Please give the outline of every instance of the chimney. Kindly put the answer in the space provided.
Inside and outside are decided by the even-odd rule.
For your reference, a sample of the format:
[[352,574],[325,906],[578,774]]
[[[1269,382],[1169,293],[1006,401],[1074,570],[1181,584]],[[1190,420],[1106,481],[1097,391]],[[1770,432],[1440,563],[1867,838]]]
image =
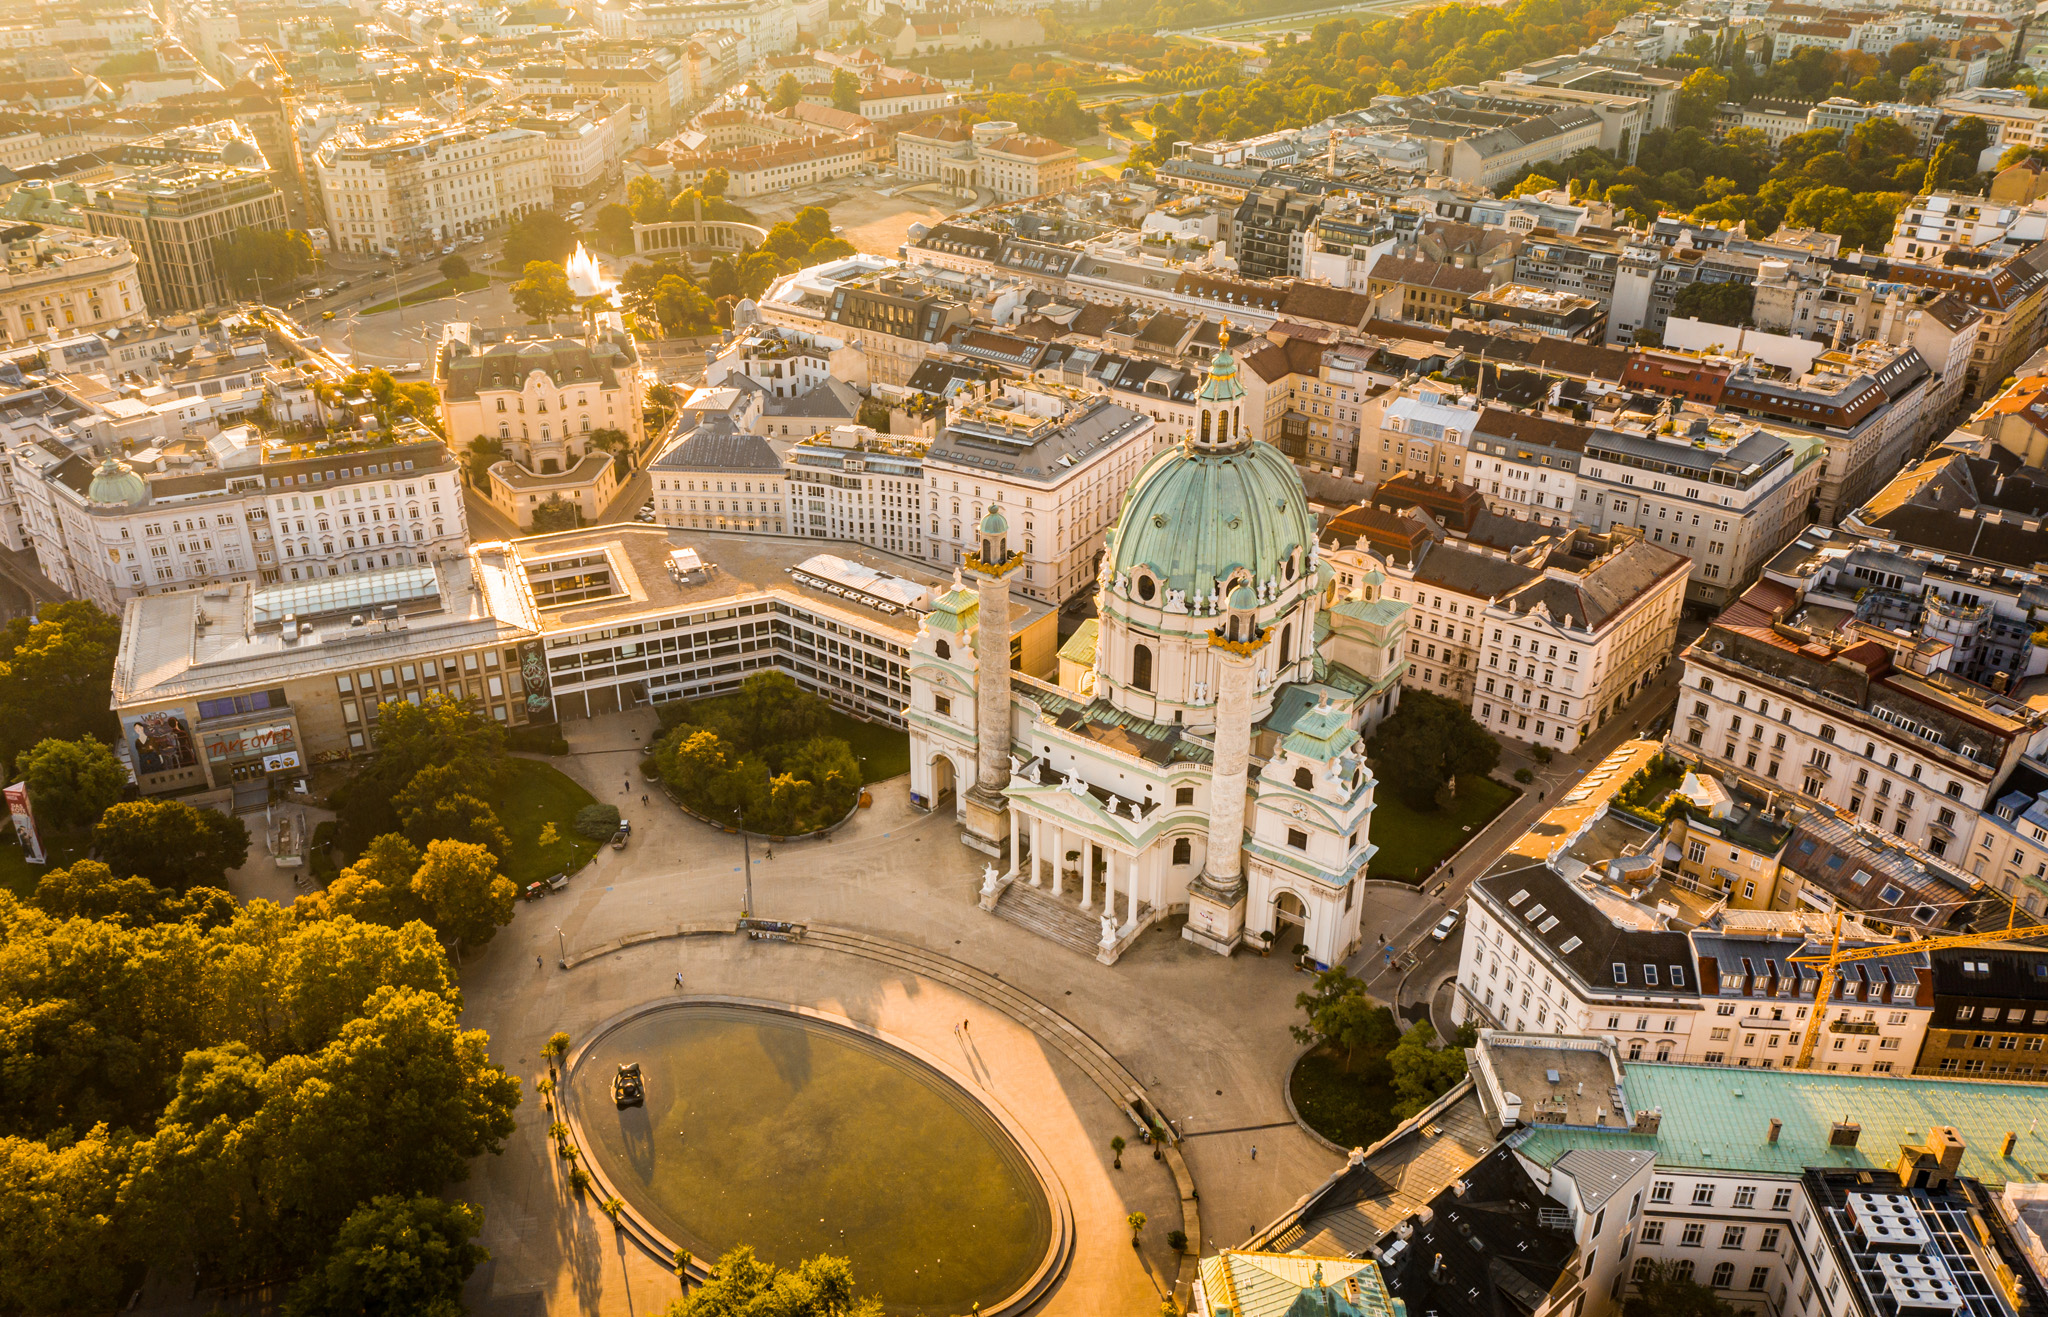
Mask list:
[[2008,1158],[2012,1155],[2017,1139],[2016,1131],[2006,1131],[2001,1146],[2001,1157]]
[[1860,1134],[1860,1124],[1850,1121],[1846,1119],[1831,1124],[1829,1142],[1829,1147],[1856,1147]]
[[1632,1126],[1632,1133],[1655,1136],[1661,1123],[1661,1107],[1638,1112]]
[[1768,1142],[1772,1144],[1778,1143],[1783,1121],[1776,1118],[1772,1118],[1769,1125]]

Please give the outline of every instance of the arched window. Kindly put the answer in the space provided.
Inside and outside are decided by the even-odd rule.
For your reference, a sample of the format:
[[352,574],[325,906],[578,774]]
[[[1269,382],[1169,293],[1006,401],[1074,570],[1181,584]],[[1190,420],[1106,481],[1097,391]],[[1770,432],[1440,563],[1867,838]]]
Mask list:
[[1292,626],[1290,622],[1283,627],[1279,654],[1280,662],[1285,663],[1293,660],[1291,640],[1292,636]]
[[1305,790],[1313,790],[1313,776],[1310,769],[1303,767],[1298,767],[1294,774],[1294,783],[1296,787]]
[[1202,413],[1200,419],[1200,440],[1205,443],[1209,441],[1211,433],[1211,413],[1205,409]]
[[1152,654],[1148,646],[1142,645],[1133,646],[1131,670],[1131,684],[1138,690],[1148,691],[1152,690]]
[[1175,839],[1172,851],[1172,864],[1177,865],[1188,865],[1191,861],[1191,843],[1189,838],[1183,837]]
[[937,656],[942,659],[950,659],[950,643],[943,639],[935,640],[935,648]]

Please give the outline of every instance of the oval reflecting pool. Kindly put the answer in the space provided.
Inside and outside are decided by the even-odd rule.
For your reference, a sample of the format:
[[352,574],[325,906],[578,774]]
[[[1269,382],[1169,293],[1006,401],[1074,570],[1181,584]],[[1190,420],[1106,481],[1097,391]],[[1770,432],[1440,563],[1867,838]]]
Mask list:
[[[925,1063],[855,1030],[781,1011],[736,1005],[681,1003],[629,1019],[605,1033],[581,1056],[570,1082],[590,1156],[611,1183],[655,1229],[707,1261],[740,1243],[784,1267],[823,1252],[850,1257],[859,1293],[880,1297],[892,1313],[964,1313],[1008,1297],[1029,1281],[1051,1247],[1052,1217],[1045,1191],[1022,1149],[978,1100]],[[638,1061],[645,1079],[645,1106],[617,1110],[609,1087],[619,1062]]]

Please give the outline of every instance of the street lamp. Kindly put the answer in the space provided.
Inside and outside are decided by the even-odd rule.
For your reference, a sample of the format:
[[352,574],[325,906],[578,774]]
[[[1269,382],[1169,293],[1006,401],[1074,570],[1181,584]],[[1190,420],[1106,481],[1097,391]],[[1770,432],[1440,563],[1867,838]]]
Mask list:
[[739,832],[742,838],[745,881],[742,914],[743,919],[751,919],[753,899],[751,876],[751,860],[749,838],[745,828],[742,807],[736,806],[734,811]]

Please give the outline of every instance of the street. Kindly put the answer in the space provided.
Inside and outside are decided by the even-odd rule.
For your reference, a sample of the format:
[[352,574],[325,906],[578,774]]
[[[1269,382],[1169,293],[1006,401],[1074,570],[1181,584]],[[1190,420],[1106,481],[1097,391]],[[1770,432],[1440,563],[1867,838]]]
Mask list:
[[1470,882],[1489,871],[1502,854],[1594,764],[1653,722],[1674,702],[1682,665],[1671,661],[1623,712],[1595,731],[1576,754],[1556,756],[1548,766],[1535,762],[1518,743],[1503,741],[1499,774],[1505,777],[1524,766],[1534,774],[1521,795],[1466,844],[1425,886],[1430,899],[1387,944],[1362,947],[1344,967],[1365,980],[1371,996],[1391,1007],[1404,1023],[1430,1017],[1441,1035],[1448,1031],[1448,1020],[1438,1015],[1448,998],[1444,984],[1456,974],[1463,927],[1439,943],[1429,933],[1447,910],[1459,908]]

